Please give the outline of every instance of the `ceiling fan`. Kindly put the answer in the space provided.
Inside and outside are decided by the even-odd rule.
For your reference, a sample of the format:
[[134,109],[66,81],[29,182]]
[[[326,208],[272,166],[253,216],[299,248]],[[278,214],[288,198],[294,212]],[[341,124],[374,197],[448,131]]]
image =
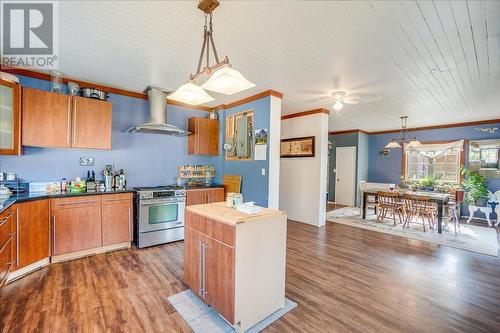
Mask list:
[[348,104],[355,105],[359,103],[359,101],[355,99],[351,98],[348,97],[345,91],[336,91],[331,94],[334,98],[333,110],[339,111],[343,108],[344,104]]

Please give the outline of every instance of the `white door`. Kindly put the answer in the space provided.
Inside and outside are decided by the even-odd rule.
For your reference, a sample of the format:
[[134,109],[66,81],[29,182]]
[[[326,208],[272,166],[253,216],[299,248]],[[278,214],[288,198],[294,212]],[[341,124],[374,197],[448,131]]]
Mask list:
[[356,172],[356,146],[350,147],[336,147],[336,157],[335,190],[335,203],[345,205],[353,207],[355,204],[355,194]]

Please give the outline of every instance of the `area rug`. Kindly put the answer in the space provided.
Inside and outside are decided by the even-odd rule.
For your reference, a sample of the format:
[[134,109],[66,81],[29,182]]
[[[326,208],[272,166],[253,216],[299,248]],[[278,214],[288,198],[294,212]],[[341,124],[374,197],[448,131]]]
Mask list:
[[455,235],[453,226],[450,222],[449,229],[443,227],[443,234],[436,233],[438,229],[423,231],[421,223],[411,223],[409,228],[403,229],[397,218],[398,225],[394,226],[392,219],[386,219],[382,222],[376,222],[376,216],[373,214],[368,215],[365,220],[361,219],[360,213],[360,209],[355,207],[345,207],[343,208],[328,212],[326,217],[327,221],[337,223],[348,225],[365,229],[394,235],[423,241],[493,256],[497,256],[498,252],[498,245],[496,229],[489,227],[474,226],[466,224],[461,224],[460,230],[461,234]]
[[[185,321],[186,321],[195,333],[221,333],[236,332],[235,329],[219,316],[218,312],[212,307],[205,304],[190,290],[185,290],[175,295],[168,297],[168,300]],[[287,298],[285,300],[285,306],[264,319],[252,327],[245,331],[245,333],[255,333],[260,332],[265,328],[283,316],[298,305]]]

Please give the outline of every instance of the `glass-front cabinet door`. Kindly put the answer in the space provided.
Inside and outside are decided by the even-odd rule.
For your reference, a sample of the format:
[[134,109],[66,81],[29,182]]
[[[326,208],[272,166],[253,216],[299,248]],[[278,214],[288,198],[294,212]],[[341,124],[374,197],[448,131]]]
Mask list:
[[0,154],[7,155],[16,155],[21,154],[21,140],[20,129],[21,107],[21,93],[20,84],[0,79]]

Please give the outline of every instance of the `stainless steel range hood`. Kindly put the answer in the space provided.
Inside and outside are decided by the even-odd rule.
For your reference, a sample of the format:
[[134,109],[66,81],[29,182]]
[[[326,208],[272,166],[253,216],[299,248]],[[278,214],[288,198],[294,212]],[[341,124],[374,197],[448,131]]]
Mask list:
[[187,131],[179,128],[173,125],[167,124],[167,92],[160,88],[152,86],[146,90],[148,95],[149,105],[149,118],[147,123],[140,124],[129,128],[125,132],[136,133],[151,133],[178,136],[185,136],[191,133]]

